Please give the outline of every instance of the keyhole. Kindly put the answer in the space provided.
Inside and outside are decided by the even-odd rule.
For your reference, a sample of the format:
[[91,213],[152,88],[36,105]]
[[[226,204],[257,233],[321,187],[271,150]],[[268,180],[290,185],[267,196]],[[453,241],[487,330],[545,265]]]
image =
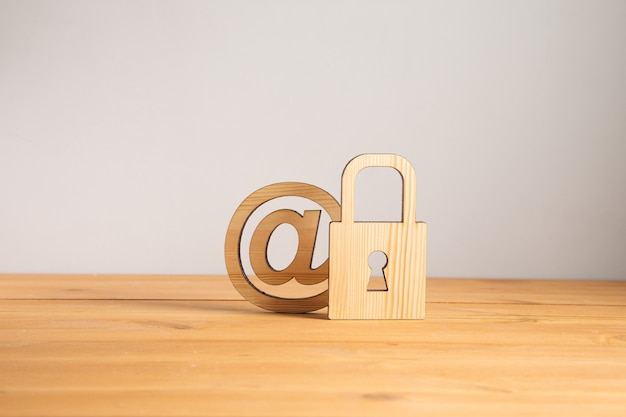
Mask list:
[[384,252],[378,250],[371,253],[368,258],[368,264],[371,270],[367,287],[367,291],[388,291],[384,270],[388,262],[388,258]]

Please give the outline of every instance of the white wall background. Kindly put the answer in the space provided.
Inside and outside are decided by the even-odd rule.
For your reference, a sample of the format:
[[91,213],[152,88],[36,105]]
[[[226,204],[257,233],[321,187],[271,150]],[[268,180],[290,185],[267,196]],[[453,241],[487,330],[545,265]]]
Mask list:
[[224,274],[223,245],[227,225],[238,204],[255,189],[274,182],[301,181],[318,185],[339,198],[341,169],[350,158],[362,152],[395,152],[410,158],[418,174],[418,218],[429,223],[428,276],[626,279],[626,1],[314,1],[186,2],[164,1],[0,1],[0,272]]

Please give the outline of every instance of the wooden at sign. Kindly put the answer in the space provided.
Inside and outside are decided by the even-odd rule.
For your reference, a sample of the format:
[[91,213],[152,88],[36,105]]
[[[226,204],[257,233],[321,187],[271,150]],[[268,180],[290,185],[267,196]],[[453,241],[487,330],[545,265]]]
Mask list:
[[[225,245],[225,257],[227,270],[232,283],[242,296],[257,306],[271,311],[290,313],[302,313],[318,310],[328,305],[328,290],[308,292],[306,296],[288,297],[278,295],[277,288],[294,279],[301,289],[307,290],[315,284],[322,283],[328,279],[328,260],[316,268],[312,268],[311,263],[321,211],[317,210],[306,210],[302,216],[294,210],[283,209],[272,212],[261,220],[251,237],[249,256],[251,265],[257,279],[271,288],[262,289],[256,286],[251,277],[244,270],[241,256],[243,231],[252,214],[262,205],[274,199],[282,197],[300,197],[315,202],[324,209],[332,220],[339,220],[340,208],[336,200],[324,190],[309,184],[293,182],[286,182],[265,186],[249,195],[238,207],[232,218],[227,231]],[[271,267],[267,258],[267,249],[271,234],[280,224],[291,224],[297,230],[299,239],[298,248],[295,258],[287,268],[279,271]]]

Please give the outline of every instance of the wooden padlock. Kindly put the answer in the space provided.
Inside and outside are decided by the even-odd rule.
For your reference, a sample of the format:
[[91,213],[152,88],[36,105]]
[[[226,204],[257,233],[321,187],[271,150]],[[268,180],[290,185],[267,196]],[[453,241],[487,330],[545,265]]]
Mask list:
[[[424,319],[425,313],[426,247],[427,225],[423,222],[416,222],[416,177],[414,169],[406,159],[398,155],[388,154],[363,154],[351,160],[347,165],[342,175],[341,206],[341,221],[330,223],[329,272],[329,297],[328,318],[333,319]],[[357,174],[366,167],[390,167],[400,172],[403,182],[402,222],[355,222],[354,217],[354,186]],[[371,253],[382,251],[388,257],[384,275],[387,289],[383,291],[368,290],[368,282],[372,274],[368,259]]]

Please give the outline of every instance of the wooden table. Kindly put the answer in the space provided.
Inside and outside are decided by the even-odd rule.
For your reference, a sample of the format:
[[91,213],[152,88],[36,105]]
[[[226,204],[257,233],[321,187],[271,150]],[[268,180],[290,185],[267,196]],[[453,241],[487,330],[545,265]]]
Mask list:
[[233,416],[483,416],[500,415],[626,416],[626,281],[616,282],[460,279],[429,279],[427,283],[427,318],[423,321],[329,321],[323,311],[299,316],[266,312],[241,299],[225,276],[130,276],[0,275],[0,416],[155,416],[174,415]]

